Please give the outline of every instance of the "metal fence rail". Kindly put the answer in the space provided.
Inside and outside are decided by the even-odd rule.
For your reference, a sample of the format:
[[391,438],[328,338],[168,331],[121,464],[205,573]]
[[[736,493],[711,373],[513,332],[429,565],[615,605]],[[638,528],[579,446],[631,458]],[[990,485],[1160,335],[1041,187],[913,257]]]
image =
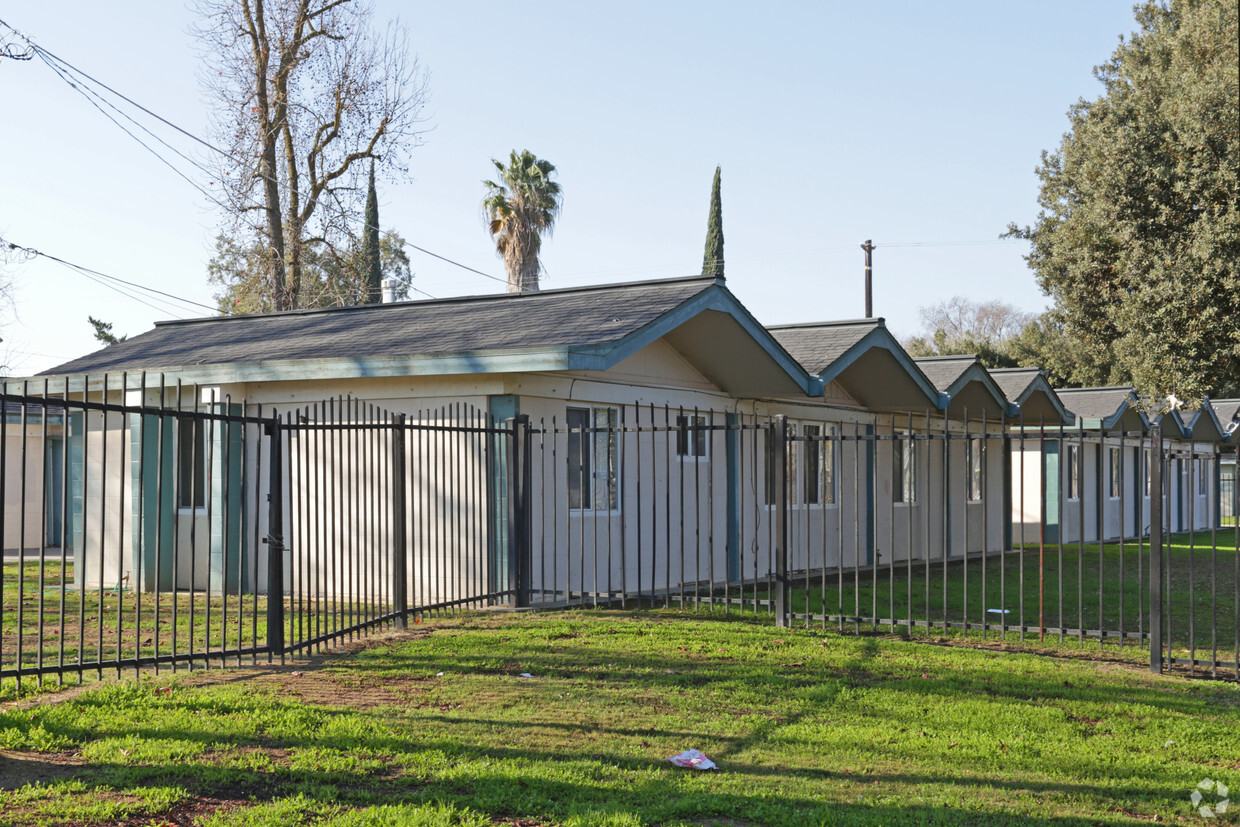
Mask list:
[[501,419],[459,402],[400,414],[351,397],[274,410],[140,375],[88,377],[80,387],[6,386],[0,444],[4,590],[0,610],[0,679],[232,664],[315,649],[423,615],[495,606],[636,606],[767,613],[780,624],[913,635],[948,634],[1148,649],[1151,666],[1240,678],[1240,541],[1224,515],[1238,511],[1236,486],[1222,486],[1223,448],[1164,439],[1161,431],[1105,432],[933,411],[835,421],[641,405],[568,403],[564,417]]

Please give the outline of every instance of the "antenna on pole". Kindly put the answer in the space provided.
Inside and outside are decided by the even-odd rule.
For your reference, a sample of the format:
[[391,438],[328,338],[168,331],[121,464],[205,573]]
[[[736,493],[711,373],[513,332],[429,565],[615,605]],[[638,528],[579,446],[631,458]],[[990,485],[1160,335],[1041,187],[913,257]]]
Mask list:
[[871,240],[867,240],[859,246],[865,251],[865,318],[873,318],[872,285],[872,253],[875,248]]

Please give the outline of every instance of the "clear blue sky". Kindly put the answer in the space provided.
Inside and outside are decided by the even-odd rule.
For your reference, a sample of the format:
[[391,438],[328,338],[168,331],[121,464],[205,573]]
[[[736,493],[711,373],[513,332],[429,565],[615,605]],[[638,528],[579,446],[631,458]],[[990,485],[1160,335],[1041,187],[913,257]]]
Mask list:
[[[543,250],[549,288],[700,273],[711,177],[721,164],[728,285],[761,321],[773,324],[862,316],[862,240],[875,240],[875,310],[899,336],[917,331],[919,307],[958,295],[1039,310],[1047,304],[1021,258],[1026,244],[995,241],[1009,222],[1035,219],[1039,152],[1057,146],[1072,102],[1101,92],[1091,72],[1134,27],[1131,0],[1047,0],[1037,3],[955,2],[722,2],[543,3],[538,4],[383,2],[375,8],[378,21],[400,15],[430,82],[425,143],[412,153],[411,179],[381,185],[381,223],[423,247],[502,278],[479,208],[490,159],[524,147],[556,164],[564,193],[563,216]],[[114,126],[40,62],[0,61],[0,95],[6,113],[0,135],[0,235],[9,241],[213,306],[205,268],[220,218],[202,195]],[[192,132],[206,135],[207,101],[197,82],[201,58],[188,31],[194,13],[178,3],[71,2],[6,4],[0,16],[55,54]],[[86,315],[112,320],[118,333],[139,334],[159,319],[206,313],[144,306],[53,262],[38,260],[8,268],[16,307],[2,320],[0,353],[13,375],[29,375],[97,348]],[[415,287],[437,297],[494,292],[501,285],[414,252]]]

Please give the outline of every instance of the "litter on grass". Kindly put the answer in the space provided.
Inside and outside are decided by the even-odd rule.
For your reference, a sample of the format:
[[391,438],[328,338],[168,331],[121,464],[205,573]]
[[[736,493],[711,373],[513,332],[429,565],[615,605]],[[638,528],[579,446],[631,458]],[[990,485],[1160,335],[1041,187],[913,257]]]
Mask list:
[[519,677],[529,679],[534,677],[532,674],[527,672],[519,673]]
[[689,749],[681,753],[665,759],[677,766],[684,768],[703,770],[717,769],[717,765],[708,758],[702,753],[696,749]]

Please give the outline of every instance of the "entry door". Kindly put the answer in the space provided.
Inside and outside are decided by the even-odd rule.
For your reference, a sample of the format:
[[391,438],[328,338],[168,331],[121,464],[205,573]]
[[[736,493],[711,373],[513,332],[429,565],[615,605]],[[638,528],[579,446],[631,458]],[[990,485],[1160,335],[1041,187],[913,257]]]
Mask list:
[[1058,543],[1060,539],[1060,494],[1061,484],[1060,461],[1060,443],[1056,441],[1046,441],[1043,445],[1043,475],[1045,496],[1043,503],[1044,525],[1043,539],[1047,543]]

